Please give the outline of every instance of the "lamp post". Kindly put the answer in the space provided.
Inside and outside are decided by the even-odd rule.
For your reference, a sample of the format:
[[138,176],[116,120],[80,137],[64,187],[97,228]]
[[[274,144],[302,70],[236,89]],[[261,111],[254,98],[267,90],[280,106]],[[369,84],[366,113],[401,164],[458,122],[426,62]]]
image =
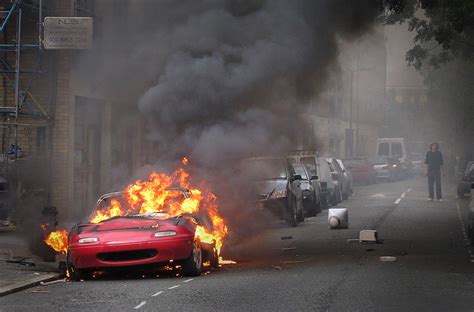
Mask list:
[[[349,156],[352,157],[354,156],[354,145],[353,124],[353,87],[354,73],[358,73],[362,71],[370,71],[374,69],[374,67],[366,67],[362,68],[358,67],[360,68],[351,69],[351,90],[350,105],[349,128]],[[359,76],[357,76],[357,90],[356,123],[356,157],[359,153],[358,147],[359,141],[358,135],[359,137],[359,80]]]

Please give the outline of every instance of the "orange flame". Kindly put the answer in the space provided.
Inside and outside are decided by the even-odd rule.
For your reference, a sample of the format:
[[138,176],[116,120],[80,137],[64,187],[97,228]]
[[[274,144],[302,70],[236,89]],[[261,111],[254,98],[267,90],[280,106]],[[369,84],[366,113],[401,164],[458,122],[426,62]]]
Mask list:
[[187,165],[189,164],[189,159],[187,157],[183,157],[181,160],[182,164],[186,166]]
[[107,208],[101,211],[97,211],[95,216],[90,220],[90,223],[99,223],[110,218],[124,215],[121,205],[119,201],[115,199],[111,199],[111,205]]
[[[168,218],[186,214],[190,214],[197,215],[201,218],[209,221],[210,227],[205,227],[199,224],[196,228],[195,236],[202,242],[210,244],[215,244],[216,249],[220,254],[224,239],[227,234],[228,230],[223,219],[218,212],[217,197],[211,192],[207,190],[201,190],[191,186],[189,175],[183,168],[179,168],[170,175],[154,172],[149,176],[148,180],[143,181],[139,180],[125,188],[123,196],[130,208],[124,208],[118,200],[112,199],[109,207],[95,212],[95,214],[90,220],[91,223],[99,223],[112,217],[123,216],[134,213],[138,213],[142,214],[149,213],[161,212],[165,214],[164,218]],[[45,241],[50,246],[58,252],[66,253],[67,247],[67,231],[56,231],[49,234]],[[190,196],[185,199],[180,192],[168,191],[173,187],[178,187],[189,191]],[[184,165],[188,164],[188,159],[185,157],[181,160]]]
[[43,241],[57,252],[59,253],[66,254],[67,252],[68,236],[68,232],[65,230],[60,230],[49,233]]

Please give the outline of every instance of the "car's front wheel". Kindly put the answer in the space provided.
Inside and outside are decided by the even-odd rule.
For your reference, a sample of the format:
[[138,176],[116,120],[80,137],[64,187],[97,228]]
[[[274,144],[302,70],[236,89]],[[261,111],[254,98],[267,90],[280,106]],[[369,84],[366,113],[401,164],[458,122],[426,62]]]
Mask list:
[[77,281],[86,280],[92,278],[93,271],[91,270],[78,269],[73,265],[72,260],[69,253],[67,253],[66,260],[66,266],[67,274],[72,281]]
[[288,224],[292,227],[296,227],[298,223],[298,215],[296,198],[295,198],[291,201],[293,202],[288,203],[287,209],[287,220]]
[[188,259],[186,259],[183,265],[183,275],[188,276],[198,276],[201,274],[202,268],[202,252],[201,245],[199,240],[195,239],[193,243],[193,248],[191,254]]

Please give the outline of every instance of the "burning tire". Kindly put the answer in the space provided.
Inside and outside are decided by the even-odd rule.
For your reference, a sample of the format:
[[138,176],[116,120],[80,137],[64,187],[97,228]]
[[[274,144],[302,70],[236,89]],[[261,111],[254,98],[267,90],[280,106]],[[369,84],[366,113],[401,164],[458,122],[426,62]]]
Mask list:
[[70,277],[72,281],[77,281],[86,280],[91,278],[93,272],[90,270],[82,270],[75,268],[70,258],[70,254],[68,252],[66,260],[66,269],[69,277]]
[[188,276],[198,276],[201,274],[202,270],[202,251],[200,241],[195,239],[193,244],[193,248],[190,257],[186,259],[183,265],[183,275]]

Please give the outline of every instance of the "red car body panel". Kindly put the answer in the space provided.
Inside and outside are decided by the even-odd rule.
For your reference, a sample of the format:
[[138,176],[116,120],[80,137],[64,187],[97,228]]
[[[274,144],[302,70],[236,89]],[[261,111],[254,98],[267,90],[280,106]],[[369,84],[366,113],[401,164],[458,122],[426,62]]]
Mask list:
[[[191,255],[193,245],[195,226],[190,222],[183,220],[182,225],[176,225],[176,219],[172,222],[167,220],[149,219],[138,219],[119,218],[96,224],[84,224],[79,226],[71,232],[69,239],[68,256],[71,260],[74,267],[78,269],[120,267],[163,263],[171,260],[176,261],[187,259]],[[176,236],[154,237],[155,233],[162,231],[176,231]],[[86,243],[78,243],[79,239],[92,237],[98,238],[98,242]]]

